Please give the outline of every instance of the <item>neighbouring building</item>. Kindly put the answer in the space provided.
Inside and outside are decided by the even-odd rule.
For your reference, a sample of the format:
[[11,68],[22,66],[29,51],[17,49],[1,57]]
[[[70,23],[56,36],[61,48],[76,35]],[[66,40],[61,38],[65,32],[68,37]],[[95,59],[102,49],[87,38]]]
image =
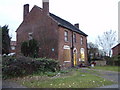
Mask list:
[[88,63],[87,58],[87,35],[79,29],[79,25],[78,23],[74,25],[73,25],[69,22],[49,12],[49,0],[43,0],[43,8],[41,8],[35,5],[31,10],[29,13],[29,4],[25,4],[24,6],[23,21],[20,25],[16,31],[17,33],[17,44],[16,51],[17,55],[20,55],[21,53],[21,45],[23,41],[27,41],[34,38],[36,40],[39,42],[39,57],[53,58],[54,59],[59,60],[61,67],[69,67],[78,65],[83,62],[86,64]]
[[118,44],[112,48],[113,56],[115,56],[120,55],[120,43]]
[[10,48],[10,53],[15,53],[16,51],[16,41],[11,41],[10,44],[11,50]]

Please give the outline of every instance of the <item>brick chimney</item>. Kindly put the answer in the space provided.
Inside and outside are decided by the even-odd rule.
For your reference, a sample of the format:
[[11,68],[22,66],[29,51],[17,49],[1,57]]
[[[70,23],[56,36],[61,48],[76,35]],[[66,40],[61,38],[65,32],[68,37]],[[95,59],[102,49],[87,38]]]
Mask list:
[[77,23],[75,24],[73,25],[79,29],[79,23]]
[[29,4],[25,4],[24,6],[23,17],[23,21],[29,12]]
[[49,14],[49,0],[42,0],[43,4],[43,10],[44,14],[47,14],[45,15]]

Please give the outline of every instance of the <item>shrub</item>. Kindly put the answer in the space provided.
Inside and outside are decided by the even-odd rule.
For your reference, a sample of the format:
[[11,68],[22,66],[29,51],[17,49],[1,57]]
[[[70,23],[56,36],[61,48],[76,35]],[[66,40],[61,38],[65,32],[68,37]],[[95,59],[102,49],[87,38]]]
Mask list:
[[112,65],[119,66],[120,64],[120,55],[116,55],[118,56],[114,56],[108,59],[106,59],[107,63],[107,65]]
[[24,56],[28,56],[29,50],[28,52],[29,48],[28,43],[27,42],[23,42],[21,46],[21,52]]
[[59,65],[58,67],[58,61],[52,59],[48,59],[44,58],[43,59],[39,58],[35,60],[42,62],[44,65],[44,71],[49,71],[56,72],[54,71],[58,70]]
[[58,66],[58,62],[56,60],[48,59],[45,58],[36,60],[31,58],[22,56],[22,57],[15,58],[11,57],[4,57],[3,60],[2,64],[3,62],[2,68],[3,74],[3,78],[8,78],[22,76],[39,72],[54,72],[56,71]]
[[38,57],[38,52],[39,50],[38,43],[35,39],[31,39],[33,40],[25,41],[23,42],[21,46],[21,53],[25,56],[29,56],[34,58]]
[[29,43],[29,56],[34,58],[38,57],[38,50],[39,52],[38,42],[34,39],[30,40],[29,39],[28,45]]

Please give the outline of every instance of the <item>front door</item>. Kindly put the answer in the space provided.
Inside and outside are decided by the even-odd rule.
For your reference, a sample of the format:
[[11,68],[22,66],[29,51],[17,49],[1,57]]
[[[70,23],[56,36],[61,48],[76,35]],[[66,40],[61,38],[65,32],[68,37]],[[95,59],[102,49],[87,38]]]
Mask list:
[[75,49],[74,48],[73,53],[74,65],[75,67],[77,64],[77,50]]

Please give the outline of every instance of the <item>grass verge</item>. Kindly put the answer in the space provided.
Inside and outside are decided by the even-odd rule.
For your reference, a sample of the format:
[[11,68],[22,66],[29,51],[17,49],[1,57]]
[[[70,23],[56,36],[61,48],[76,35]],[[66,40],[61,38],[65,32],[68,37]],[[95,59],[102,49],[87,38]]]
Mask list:
[[[27,76],[27,79],[25,78],[20,79],[20,82],[21,84],[30,88],[92,88],[99,87],[107,85],[110,85],[114,83],[110,81],[109,81],[97,76],[90,74],[91,73],[80,72],[80,70],[76,70],[71,72],[73,73],[69,75],[69,72],[67,76],[66,75],[61,77],[54,77],[56,78],[50,77],[48,79],[48,76],[35,76],[34,75],[29,78]],[[43,78],[43,79],[42,81],[39,77]],[[34,79],[29,79],[32,78],[33,78],[34,77]]]
[[92,69],[96,69],[105,70],[111,71],[120,72],[120,66],[96,66]]

